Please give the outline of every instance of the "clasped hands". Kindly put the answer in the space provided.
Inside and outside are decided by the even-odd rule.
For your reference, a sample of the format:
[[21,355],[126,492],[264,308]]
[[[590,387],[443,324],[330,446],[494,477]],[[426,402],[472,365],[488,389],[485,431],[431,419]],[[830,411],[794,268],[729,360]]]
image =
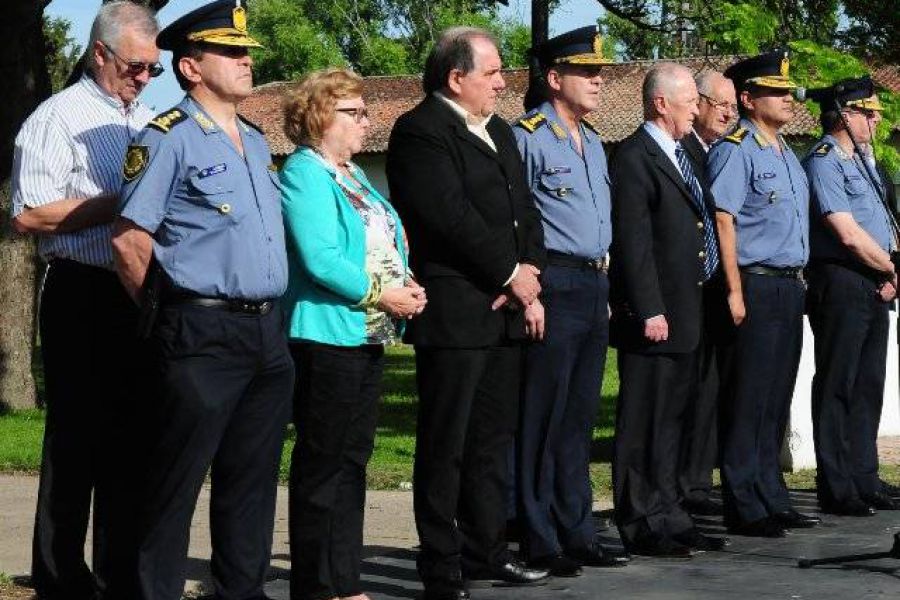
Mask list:
[[529,307],[537,298],[541,290],[539,279],[540,271],[537,267],[527,263],[520,263],[515,275],[506,286],[507,291],[500,294],[493,302],[491,306],[492,310],[497,310],[506,305],[511,308],[518,306]]
[[385,312],[393,318],[410,319],[419,314],[423,311],[427,302],[425,288],[410,278],[403,287],[387,288],[383,290],[382,295],[377,304],[377,308]]

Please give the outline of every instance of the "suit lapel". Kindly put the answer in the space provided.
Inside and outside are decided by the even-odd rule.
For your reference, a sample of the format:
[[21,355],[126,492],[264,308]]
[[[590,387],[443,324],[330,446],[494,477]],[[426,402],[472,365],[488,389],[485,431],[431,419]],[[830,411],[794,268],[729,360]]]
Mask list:
[[644,143],[648,153],[653,159],[657,166],[675,185],[679,189],[693,211],[699,213],[692,194],[686,185],[683,177],[681,173],[676,167],[651,136],[641,127],[640,131],[644,137]]

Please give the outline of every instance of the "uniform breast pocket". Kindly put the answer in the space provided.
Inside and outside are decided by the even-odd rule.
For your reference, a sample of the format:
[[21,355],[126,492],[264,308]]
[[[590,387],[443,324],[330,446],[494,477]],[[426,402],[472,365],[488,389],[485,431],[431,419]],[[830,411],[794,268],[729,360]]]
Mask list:
[[867,182],[861,177],[854,176],[845,178],[845,188],[847,195],[851,198],[867,195],[871,188]]
[[748,203],[754,208],[758,210],[777,205],[786,199],[786,195],[779,184],[778,178],[772,173],[764,173],[754,177],[751,183]]
[[551,196],[561,199],[565,199],[574,189],[574,184],[570,167],[561,166],[557,167],[549,167],[540,173],[539,180],[539,184],[540,188]]
[[239,222],[243,217],[241,208],[235,201],[235,186],[231,179],[223,174],[219,174],[205,177],[195,174],[189,178],[189,190],[191,201],[204,211],[203,218],[206,223],[213,226],[216,224],[225,225]]

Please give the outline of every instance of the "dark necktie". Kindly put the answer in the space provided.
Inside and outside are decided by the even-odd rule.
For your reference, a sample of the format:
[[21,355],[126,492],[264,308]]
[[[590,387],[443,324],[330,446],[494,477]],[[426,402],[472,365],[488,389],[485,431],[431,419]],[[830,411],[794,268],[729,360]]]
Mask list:
[[719,265],[719,255],[713,221],[705,204],[702,190],[687,156],[680,142],[676,142],[675,152],[679,167],[687,186],[690,191],[702,219],[705,246],[703,276],[705,281],[711,277]]

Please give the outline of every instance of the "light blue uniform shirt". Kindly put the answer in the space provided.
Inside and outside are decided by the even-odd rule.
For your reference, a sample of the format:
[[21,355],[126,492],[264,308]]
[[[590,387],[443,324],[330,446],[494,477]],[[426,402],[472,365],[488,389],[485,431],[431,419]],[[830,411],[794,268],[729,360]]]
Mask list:
[[850,213],[855,221],[886,251],[890,250],[892,238],[888,215],[880,198],[880,185],[877,192],[867,175],[859,155],[848,155],[838,144],[837,140],[831,135],[826,135],[813,148],[803,162],[810,183],[812,199],[811,244],[811,254],[814,259],[829,259],[859,261],[835,236],[825,223],[824,217],[832,213]]
[[518,121],[513,129],[519,150],[524,162],[527,181],[534,200],[542,215],[546,249],[588,259],[603,258],[607,253],[612,240],[610,187],[606,156],[598,134],[582,122],[580,126],[583,156],[578,153],[573,139],[549,102],[545,102]]
[[241,121],[238,125],[245,153],[242,157],[227,135],[192,98],[186,97],[174,109],[157,117],[141,133],[126,158],[125,181],[122,190],[121,215],[151,233],[154,239],[154,255],[164,271],[178,288],[206,297],[257,300],[280,297],[287,287],[287,265],[278,176],[272,167],[269,149],[262,133]]
[[738,265],[758,265],[780,268],[793,268],[805,266],[809,258],[809,190],[806,175],[797,157],[782,139],[781,153],[761,135],[749,120],[741,119],[736,130],[719,141],[712,147],[708,156],[707,171],[717,208],[733,215],[736,219]]

